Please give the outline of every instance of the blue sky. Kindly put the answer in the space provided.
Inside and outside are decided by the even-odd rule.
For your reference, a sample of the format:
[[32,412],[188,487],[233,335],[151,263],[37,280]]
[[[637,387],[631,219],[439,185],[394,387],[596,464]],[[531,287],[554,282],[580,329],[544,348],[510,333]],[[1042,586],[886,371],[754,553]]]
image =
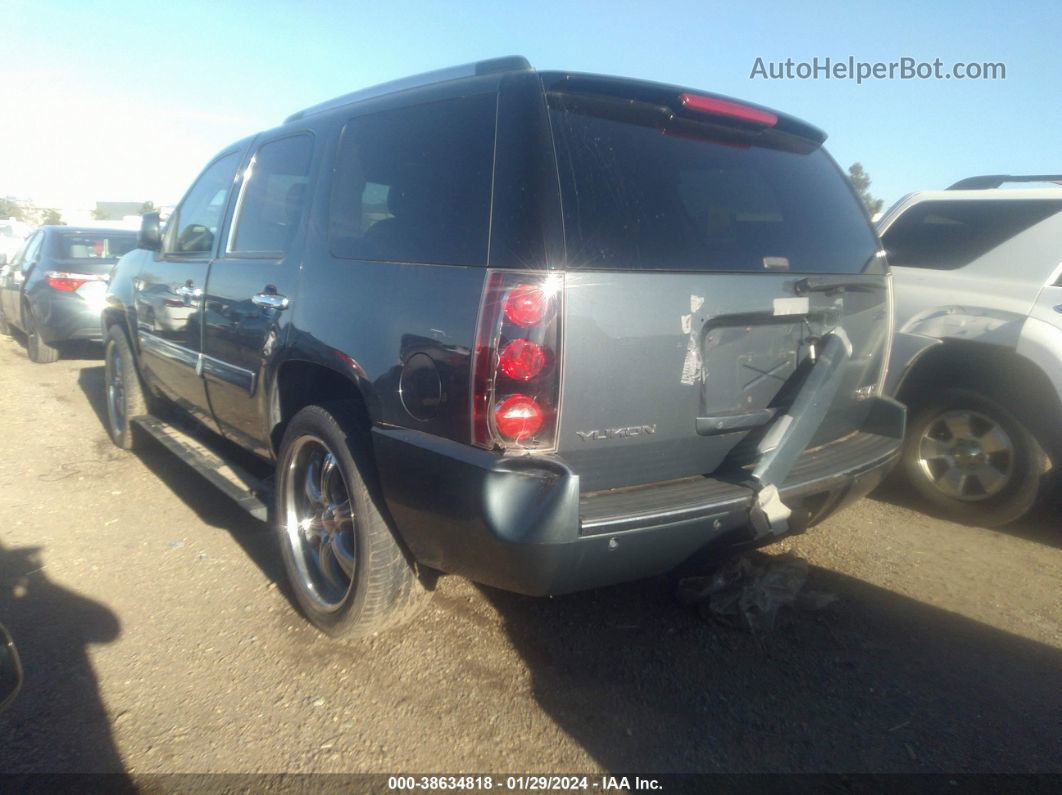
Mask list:
[[[507,54],[525,54],[535,66],[641,77],[731,95],[796,114],[829,132],[828,149],[843,166],[860,160],[873,178],[872,192],[890,203],[911,190],[944,187],[962,177],[980,173],[1062,172],[1062,53],[1062,4],[1055,2],[798,2],[552,2],[274,2],[61,2],[0,0],[3,25],[0,71],[5,122],[0,127],[0,195],[28,196],[46,204],[88,206],[94,199],[175,202],[209,156],[234,139],[277,124],[291,111],[357,88],[427,70]],[[864,61],[893,61],[907,55],[921,61],[1005,62],[1006,81],[854,81],[749,79],[754,62],[851,57]]]

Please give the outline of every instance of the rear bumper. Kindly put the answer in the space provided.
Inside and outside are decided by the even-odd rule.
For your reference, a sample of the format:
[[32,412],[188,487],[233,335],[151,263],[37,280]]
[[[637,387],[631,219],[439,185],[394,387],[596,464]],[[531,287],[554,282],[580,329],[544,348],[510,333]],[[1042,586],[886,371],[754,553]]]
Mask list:
[[[701,477],[625,489],[580,495],[579,479],[561,459],[545,456],[503,457],[451,441],[406,429],[374,429],[374,446],[385,498],[400,533],[415,558],[424,565],[508,590],[534,595],[572,592],[664,573],[715,543],[751,541],[747,519],[756,494],[747,486]],[[899,457],[904,429],[904,409],[892,400],[878,399],[866,428],[839,441],[805,452],[779,491],[802,525],[813,523],[875,488]]]
[[102,340],[100,310],[92,306],[78,295],[43,290],[30,298],[33,314],[41,339],[47,343],[53,343],[71,340]]

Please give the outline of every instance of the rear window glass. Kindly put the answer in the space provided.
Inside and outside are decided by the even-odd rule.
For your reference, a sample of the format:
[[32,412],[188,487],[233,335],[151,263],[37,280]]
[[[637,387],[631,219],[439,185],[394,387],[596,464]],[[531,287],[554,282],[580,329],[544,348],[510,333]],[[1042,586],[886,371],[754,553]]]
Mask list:
[[330,207],[332,251],[336,256],[355,259],[477,265],[485,264],[488,238],[496,98],[494,93],[441,101],[362,116],[349,121],[344,133],[333,182]]
[[841,173],[820,147],[808,152],[792,152],[662,134],[655,126],[646,126],[583,112],[575,101],[561,93],[548,95],[562,183],[568,268],[748,271],[783,270],[794,272],[861,272],[876,252],[876,241],[865,215]]
[[995,201],[986,199],[971,201],[925,201],[910,207],[887,229],[882,238],[890,265],[945,270],[952,270],[964,267],[1020,233],[1062,210],[1062,201],[1024,200],[1009,200]]
[[136,233],[121,234],[60,233],[58,237],[58,259],[94,260],[99,259],[115,259],[127,253],[136,247]]

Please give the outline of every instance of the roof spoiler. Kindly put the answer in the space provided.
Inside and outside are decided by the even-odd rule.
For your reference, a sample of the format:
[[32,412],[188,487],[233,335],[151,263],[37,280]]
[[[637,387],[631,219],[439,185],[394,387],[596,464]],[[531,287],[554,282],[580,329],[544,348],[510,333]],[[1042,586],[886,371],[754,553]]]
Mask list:
[[475,62],[428,72],[380,84],[334,98],[297,112],[287,117],[285,123],[330,110],[355,102],[401,91],[449,81],[483,75],[514,71],[528,71],[532,68],[528,60],[522,56],[508,56]]
[[990,175],[976,176],[963,179],[949,186],[948,190],[973,190],[998,188],[1005,183],[1044,182],[1051,182],[1062,185],[1062,175]]

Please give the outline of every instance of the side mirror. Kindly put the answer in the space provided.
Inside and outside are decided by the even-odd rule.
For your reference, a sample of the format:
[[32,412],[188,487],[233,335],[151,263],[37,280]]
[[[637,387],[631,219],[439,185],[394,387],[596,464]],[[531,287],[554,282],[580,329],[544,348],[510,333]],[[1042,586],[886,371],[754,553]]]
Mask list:
[[6,629],[0,624],[0,711],[6,709],[15,698],[21,686],[23,674],[20,660],[12,639]]
[[138,248],[154,251],[159,251],[161,248],[161,231],[160,214],[157,212],[143,213],[141,225],[138,235],[137,244]]

